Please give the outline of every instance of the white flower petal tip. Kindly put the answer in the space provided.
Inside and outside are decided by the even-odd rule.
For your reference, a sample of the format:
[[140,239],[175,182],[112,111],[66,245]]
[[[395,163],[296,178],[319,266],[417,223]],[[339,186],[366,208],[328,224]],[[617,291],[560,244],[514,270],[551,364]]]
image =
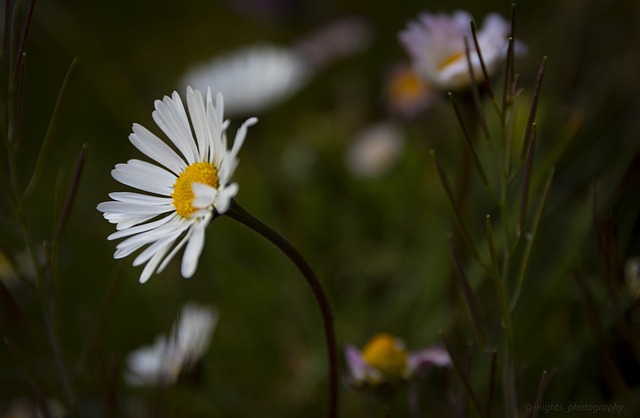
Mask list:
[[214,206],[216,210],[216,212],[220,215],[224,214],[228,209],[230,207],[231,201],[237,194],[239,190],[239,186],[235,183],[233,183],[221,189],[220,188],[218,193],[214,202]]
[[214,308],[200,305],[193,302],[189,302],[182,307],[179,318],[170,335],[157,337],[153,345],[143,347],[134,351],[127,356],[127,371],[124,376],[129,385],[138,386],[169,386],[175,383],[182,373],[190,371],[197,362],[204,357],[210,345],[212,336],[218,321],[218,311]]
[[[262,112],[280,104],[302,89],[309,79],[312,73],[311,69],[301,55],[292,49],[268,45],[256,45],[233,52],[227,56],[217,57],[188,71],[182,78],[182,84],[204,90],[208,86],[212,86],[224,96],[224,107],[228,114],[241,114]],[[222,100],[216,100],[216,106],[222,106]]]
[[420,370],[430,366],[445,367],[451,367],[452,364],[450,356],[446,349],[439,347],[433,347],[409,353],[408,362],[408,367],[411,373],[413,374]]
[[[443,91],[462,89],[468,87],[471,82],[465,50],[465,38],[472,43],[470,24],[472,18],[467,12],[457,11],[452,15],[422,13],[416,21],[409,22],[406,29],[400,32],[398,36],[400,42],[411,57],[414,69],[429,84]],[[510,26],[508,22],[496,13],[488,15],[484,20],[482,27],[477,33],[478,42],[489,76],[495,72],[499,64],[506,56]],[[484,78],[478,54],[472,44],[470,54],[471,63],[475,79],[480,82]],[[516,40],[516,53],[524,52],[526,47]]]
[[111,173],[113,178],[123,184],[135,188],[138,192],[116,192],[108,194],[112,200],[98,204],[97,208],[109,222],[116,224],[117,231],[108,236],[109,240],[125,238],[117,246],[113,258],[122,258],[142,249],[133,262],[134,266],[145,265],[138,281],[145,283],[153,274],[163,271],[171,259],[184,247],[181,272],[184,277],[193,277],[204,246],[205,230],[215,211],[222,213],[228,209],[230,201],[238,192],[238,184],[229,182],[238,163],[237,157],[247,134],[247,128],[257,123],[257,117],[248,118],[239,128],[232,148],[228,149],[226,133],[229,121],[224,121],[222,95],[218,94],[214,106],[209,89],[205,100],[201,91],[188,86],[186,90],[186,107],[177,91],[154,102],[153,119],[168,140],[161,139],[139,124],[133,124],[129,140],[140,151],[151,159],[154,163],[133,159],[123,164],[117,164]]

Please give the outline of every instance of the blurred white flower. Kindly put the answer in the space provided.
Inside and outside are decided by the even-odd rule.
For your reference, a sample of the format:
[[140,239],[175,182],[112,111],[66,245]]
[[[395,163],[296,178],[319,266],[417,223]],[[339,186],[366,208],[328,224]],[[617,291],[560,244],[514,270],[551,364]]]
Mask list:
[[53,418],[60,418],[68,416],[68,412],[58,400],[50,398],[46,399],[42,399],[39,401],[44,401],[48,414],[45,415],[43,409],[43,405],[36,401],[25,397],[21,397],[9,403],[4,399],[4,407],[0,412],[0,418],[42,418],[46,416]]
[[633,296],[638,297],[640,296],[640,256],[632,256],[626,260],[624,264],[625,280],[629,291]]
[[349,372],[350,383],[357,388],[374,388],[384,385],[396,385],[414,377],[430,366],[449,367],[451,363],[450,357],[446,350],[440,347],[432,347],[416,351],[407,351],[403,341],[387,333],[378,333],[361,350],[350,344],[345,349],[345,356]]
[[196,363],[204,356],[210,344],[212,335],[218,320],[218,314],[216,310],[190,302],[183,307],[178,321],[168,337],[162,336],[157,337],[153,345],[143,347],[129,354],[127,358],[128,370],[125,377],[130,385],[170,385],[176,382],[181,373],[191,370]]
[[[484,79],[479,58],[475,48],[470,27],[471,15],[464,11],[457,11],[453,15],[424,13],[419,16],[417,21],[411,21],[406,29],[399,33],[399,40],[411,57],[415,70],[427,82],[442,90],[466,88],[471,82],[465,50],[464,38],[468,39],[472,66],[475,79],[479,81]],[[506,55],[510,27],[508,22],[497,14],[490,14],[485,19],[482,26],[477,33],[478,43],[489,74],[492,75],[496,70],[499,63]],[[518,44],[518,51],[523,50],[524,46]]]
[[295,48],[316,71],[338,60],[362,51],[370,46],[373,36],[373,31],[370,24],[362,18],[356,17],[350,17],[334,21],[323,27],[305,36],[297,42]]
[[224,95],[227,114],[235,114],[258,113],[283,102],[305,85],[311,74],[311,70],[301,55],[292,49],[265,44],[238,50],[226,56],[218,57],[209,62],[197,66],[189,70],[182,78],[182,85],[190,85],[197,89],[202,89],[210,86]]
[[358,134],[347,150],[346,163],[349,170],[355,175],[361,177],[374,177],[382,175],[392,168],[398,159],[404,147],[404,138],[398,127],[390,123],[379,123],[368,127]]
[[230,182],[238,162],[237,156],[246,136],[247,128],[256,123],[257,118],[250,118],[241,125],[236,134],[232,148],[228,149],[226,132],[229,122],[223,120],[223,98],[219,92],[214,105],[210,89],[205,100],[200,91],[187,87],[187,103],[191,125],[181,99],[177,92],[170,97],[155,101],[155,110],[152,115],[155,122],[171,141],[176,150],[141,125],[135,124],[129,139],[135,147],[159,165],[135,159],[130,160],[125,164],[118,164],[111,173],[113,178],[122,183],[140,190],[146,193],[120,192],[108,194],[114,200],[100,203],[97,208],[109,222],[116,224],[117,231],[109,236],[109,240],[128,237],[116,246],[115,259],[123,258],[148,245],[133,261],[134,266],[147,263],[140,276],[140,282],[146,282],[154,272],[161,272],[181,248],[186,245],[180,271],[184,277],[191,277],[195,272],[204,244],[204,232],[215,213],[222,214],[228,209],[231,199],[238,193],[238,185]]

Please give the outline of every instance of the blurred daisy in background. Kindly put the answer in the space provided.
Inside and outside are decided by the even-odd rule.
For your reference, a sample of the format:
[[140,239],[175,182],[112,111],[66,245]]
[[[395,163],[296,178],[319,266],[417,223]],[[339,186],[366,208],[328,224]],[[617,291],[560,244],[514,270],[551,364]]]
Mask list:
[[400,115],[409,118],[414,117],[431,106],[437,98],[437,96],[432,88],[422,80],[412,67],[406,64],[395,65],[386,79],[385,94],[385,99],[388,108],[391,113]]
[[363,50],[370,44],[372,32],[370,26],[361,19],[353,17],[336,21],[302,38],[292,47],[278,46],[265,43],[241,48],[228,54],[215,57],[188,70],[183,76],[180,84],[184,86],[190,85],[197,89],[203,89],[209,86],[223,94],[227,113],[231,115],[259,114],[280,105],[304,88],[315,73],[333,62]]
[[345,356],[349,373],[349,383],[356,388],[376,388],[382,386],[394,386],[417,376],[431,366],[446,367],[451,366],[451,358],[445,349],[437,346],[415,351],[407,351],[403,341],[387,333],[377,333],[361,350],[350,344],[345,349]]
[[381,122],[364,128],[355,138],[347,149],[346,158],[346,164],[349,171],[356,177],[369,178],[378,177],[388,172],[395,164],[398,160],[404,148],[404,137],[400,130],[396,125],[386,122]]
[[200,91],[187,87],[187,102],[191,126],[184,106],[178,93],[155,102],[155,110],[152,114],[154,121],[170,140],[178,152],[141,125],[133,124],[133,132],[129,137],[132,144],[157,164],[133,159],[124,164],[117,164],[111,174],[118,182],[145,192],[118,192],[109,194],[113,201],[100,203],[97,208],[109,222],[116,224],[117,231],[109,236],[109,240],[127,238],[116,246],[115,259],[123,258],[148,245],[133,261],[134,266],[147,263],[140,276],[140,282],[146,282],[154,272],[161,272],[180,249],[186,245],[181,266],[182,276],[189,278],[195,273],[204,244],[204,231],[215,214],[222,214],[228,209],[231,199],[238,193],[238,185],[230,182],[238,162],[237,155],[245,139],[247,128],[257,122],[257,118],[250,118],[241,125],[236,134],[232,148],[228,150],[226,132],[229,122],[223,120],[223,98],[219,93],[214,104],[209,90],[205,101]]
[[[464,11],[457,11],[453,15],[424,13],[419,16],[418,20],[409,22],[407,28],[399,33],[399,39],[402,45],[411,57],[415,71],[428,83],[439,89],[446,90],[467,88],[471,83],[466,55],[464,39],[468,38],[473,73],[476,80],[481,82],[484,78],[479,58],[474,45],[470,24],[472,19],[471,15]],[[477,32],[478,42],[489,76],[496,72],[499,62],[505,58],[510,28],[509,23],[498,14],[489,14],[484,20],[482,27]],[[524,47],[518,44],[517,51],[522,51]]]
[[0,280],[6,285],[10,285],[18,280],[18,276],[12,263],[2,250],[0,250]]
[[629,292],[635,297],[640,297],[640,256],[632,256],[625,261],[624,266],[625,279]]
[[45,399],[41,397],[36,400],[26,397],[21,397],[9,403],[5,403],[3,408],[0,414],[0,418],[41,418],[45,417],[52,418],[61,418],[69,416],[69,411],[67,411],[60,401],[52,398]]
[[197,89],[203,89],[209,86],[222,93],[225,98],[226,110],[228,114],[242,114],[251,113],[255,114],[282,103],[303,87],[307,82],[311,75],[312,70],[301,55],[294,50],[289,48],[266,44],[262,44],[240,49],[228,55],[217,57],[210,61],[190,69],[182,78],[181,85],[190,85]]
[[169,336],[159,336],[153,345],[140,348],[127,356],[127,364],[128,370],[124,377],[130,385],[159,385],[164,386],[173,384],[178,380],[179,376],[192,370],[200,359],[204,357],[210,345],[212,335],[218,321],[218,313],[215,309],[189,302],[182,309],[178,320]]
[[339,60],[363,51],[369,47],[373,38],[373,30],[370,23],[359,17],[354,16],[334,21],[319,29],[305,36],[295,44],[296,51],[301,54],[314,70],[317,71]]

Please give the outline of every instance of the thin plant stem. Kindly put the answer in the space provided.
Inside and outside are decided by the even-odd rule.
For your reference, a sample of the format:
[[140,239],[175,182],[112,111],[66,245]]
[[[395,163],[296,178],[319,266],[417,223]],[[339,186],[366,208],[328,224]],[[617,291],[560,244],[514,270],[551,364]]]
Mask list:
[[98,341],[103,328],[105,319],[113,303],[116,293],[120,286],[122,274],[124,267],[124,263],[121,261],[112,275],[95,317],[85,339],[83,346],[75,366],[75,371],[78,371],[85,361],[90,350]]
[[41,411],[46,418],[50,418],[52,416],[49,410],[48,406],[44,400],[43,392],[44,382],[41,376],[28,360],[22,351],[9,336],[5,336],[4,341],[8,349],[16,360],[22,366],[33,389],[34,394],[39,404]]
[[485,221],[488,245],[494,271],[493,277],[500,308],[502,320],[502,326],[504,335],[507,345],[507,350],[512,353],[513,347],[513,341],[511,325],[511,312],[509,308],[507,292],[504,278],[500,272],[493,236],[493,230],[490,217],[488,214]]
[[487,90],[490,97],[495,107],[496,103],[495,97],[489,76],[481,50],[478,39],[477,34],[477,28],[475,23],[472,19],[470,22],[471,31],[474,42],[475,47],[481,66]]
[[464,38],[465,48],[465,53],[467,60],[468,71],[470,76],[471,82],[471,89],[478,119],[480,123],[485,140],[490,148],[492,147],[491,137],[484,113],[482,109],[482,104],[476,79],[473,69],[471,58],[469,45],[468,38],[466,37]]
[[533,93],[532,101],[527,123],[524,135],[523,145],[520,157],[521,160],[524,160],[529,148],[529,142],[531,139],[531,132],[536,116],[540,91],[542,84],[547,57],[545,55],[541,62],[537,76]]
[[464,240],[468,247],[471,251],[475,260],[482,266],[484,270],[488,270],[488,268],[482,259],[475,243],[472,237],[468,226],[452,191],[446,174],[436,158],[435,151],[431,149],[430,153],[436,169],[437,174],[444,189],[454,213],[454,217]]
[[477,414],[482,417],[486,417],[484,409],[481,406],[479,401],[472,388],[470,383],[465,374],[459,361],[453,354],[448,340],[443,332],[439,332],[444,345],[451,359],[454,371],[455,372],[463,387],[466,394]]
[[18,47],[16,54],[16,62],[11,77],[11,84],[13,84],[20,65],[24,58],[24,54],[26,43],[28,36],[34,8],[35,6],[35,0],[31,0],[28,7],[27,12],[24,23],[23,28]]
[[273,229],[249,213],[233,199],[225,215],[247,227],[267,239],[286,255],[298,269],[309,285],[319,307],[322,318],[328,354],[329,372],[329,406],[328,417],[335,418],[338,414],[338,387],[339,381],[337,347],[333,315],[330,304],[319,280],[305,259],[293,245]]
[[537,131],[535,122],[531,131],[531,138],[529,142],[529,147],[525,164],[520,208],[519,219],[516,228],[516,233],[518,237],[521,233],[526,220],[529,190],[530,180],[537,137]]
[[449,247],[459,284],[467,306],[475,334],[479,344],[484,351],[487,346],[486,328],[483,322],[478,302],[469,284],[466,276],[456,247],[452,239],[449,239]]
[[527,414],[527,418],[531,417],[536,418],[539,412],[539,405],[541,404],[542,398],[550,380],[553,378],[553,372],[550,376],[547,370],[543,370],[542,374],[539,382],[535,400],[532,405]]
[[2,23],[1,21],[2,26],[0,30],[0,60],[4,56],[5,48],[6,48],[5,44],[7,39],[8,32],[9,6],[9,0],[4,0],[3,2]]
[[464,136],[467,147],[473,159],[473,161],[483,183],[488,193],[492,198],[496,199],[484,169],[475,149],[472,136],[464,121],[461,110],[452,93],[449,93],[449,96],[451,104]]
[[485,416],[490,417],[492,408],[494,391],[495,385],[495,378],[497,366],[497,351],[494,349],[491,353],[491,358],[490,375],[488,389],[486,407],[485,412]]
[[[68,90],[70,81],[75,71],[79,59],[76,56],[71,63],[68,69],[59,92],[47,130],[43,141],[40,150],[35,166],[27,187],[24,193],[25,197],[29,196],[33,191],[41,175],[44,163],[49,153],[49,149],[51,145],[58,122],[58,118],[60,111]],[[83,148],[86,148],[86,144]]]
[[84,144],[82,147],[75,165],[73,178],[61,213],[54,233],[52,239],[51,247],[54,254],[57,253],[57,250],[62,238],[75,198],[79,185],[82,173],[88,145]]
[[510,308],[513,312],[524,283],[525,278],[529,263],[529,259],[537,233],[541,218],[545,208],[555,171],[555,169],[552,169],[548,176],[543,189],[541,199],[533,221],[530,234],[525,237],[526,243],[516,284],[516,289],[512,297]]
[[66,365],[61,352],[59,339],[53,324],[52,319],[47,312],[44,312],[44,318],[47,332],[47,336],[50,342],[52,349],[56,366],[67,403],[73,410],[75,416],[77,416],[75,398],[68,372]]

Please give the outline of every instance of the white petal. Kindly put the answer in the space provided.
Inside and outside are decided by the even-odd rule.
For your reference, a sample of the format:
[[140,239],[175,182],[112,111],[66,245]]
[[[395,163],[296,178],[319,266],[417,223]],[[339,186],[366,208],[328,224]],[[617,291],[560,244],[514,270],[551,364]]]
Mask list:
[[187,89],[187,103],[192,124],[198,145],[198,157],[199,161],[204,161],[208,160],[210,137],[210,132],[207,123],[206,113],[201,92],[197,90],[195,91],[189,86]]
[[109,240],[113,240],[148,231],[156,228],[166,223],[172,219],[176,219],[174,218],[178,215],[172,214],[156,221],[134,227],[129,228],[125,230],[121,230],[111,234],[106,238]]
[[152,114],[153,119],[167,136],[176,146],[184,156],[189,164],[196,162],[197,150],[191,132],[182,101],[177,93],[173,93],[173,99],[165,96],[164,101],[155,100],[155,110]]
[[166,196],[168,196],[172,193],[173,185],[177,177],[165,170],[152,164],[137,160],[131,160],[124,164],[117,164],[115,168],[111,173],[114,179],[124,184],[141,190]]
[[107,213],[112,213],[137,214],[142,215],[155,214],[155,215],[175,210],[175,208],[171,203],[160,205],[154,205],[130,203],[118,201],[101,202],[97,207],[98,210]]
[[187,244],[183,257],[181,267],[181,273],[183,277],[188,278],[192,277],[197,267],[199,258],[204,246],[205,228],[201,225],[196,226],[192,235]]
[[157,270],[158,273],[162,272],[173,258],[190,238],[194,230],[194,226],[191,226],[185,235],[180,241],[165,258],[160,265]]
[[217,189],[206,184],[198,183],[192,183],[192,190],[195,197],[192,202],[192,206],[196,208],[204,208],[208,207],[212,205],[218,193]]
[[142,204],[153,205],[163,205],[172,203],[173,199],[169,198],[164,198],[150,195],[128,192],[113,192],[108,195],[113,199],[122,202]]
[[132,264],[134,266],[138,266],[146,262],[156,253],[160,250],[165,247],[169,247],[172,245],[182,232],[183,231],[175,231],[170,234],[164,236],[152,244],[140,253],[134,260]]
[[451,367],[451,359],[447,350],[442,347],[435,346],[430,348],[409,353],[407,361],[407,366],[410,374],[416,373],[419,369],[433,365],[440,367]]
[[133,132],[129,137],[132,144],[139,150],[150,158],[156,161],[175,173],[178,174],[187,166],[182,158],[163,141],[144,127],[138,124],[133,124]]
[[256,117],[252,117],[244,122],[240,127],[236,133],[232,149],[229,154],[232,158],[236,158],[238,154],[240,149],[244,142],[248,128],[256,124],[259,121]]
[[151,216],[146,216],[138,217],[130,219],[122,220],[117,223],[116,228],[118,231],[127,229],[152,219],[156,217],[156,215],[149,215]]
[[147,231],[131,237],[119,243],[116,247],[116,251],[114,254],[114,258],[123,258],[134,252],[145,245],[159,240],[168,235],[179,234],[188,228],[188,224],[184,222],[173,222],[155,229]]
[[154,255],[144,268],[139,279],[139,283],[145,283],[156,270],[157,267],[166,253],[169,247],[167,246],[162,249],[154,254]]
[[231,199],[236,196],[239,189],[239,187],[236,183],[232,183],[218,189],[218,192],[214,202],[214,206],[218,214],[224,214],[228,209],[230,205]]

